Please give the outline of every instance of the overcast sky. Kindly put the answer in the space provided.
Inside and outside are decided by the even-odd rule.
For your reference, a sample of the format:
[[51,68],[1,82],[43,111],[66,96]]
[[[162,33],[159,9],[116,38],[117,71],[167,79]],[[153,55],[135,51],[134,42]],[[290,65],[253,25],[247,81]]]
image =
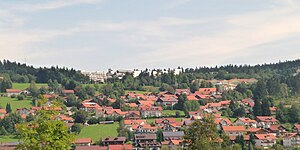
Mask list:
[[275,62],[300,58],[300,0],[290,0],[28,0],[24,1],[14,0],[0,1],[0,60],[7,59],[13,61],[26,62],[35,66],[48,66],[55,65],[71,67],[78,69],[94,71],[99,70],[104,71],[110,68],[116,69],[151,68],[171,68],[179,66],[188,67],[221,65],[228,64],[251,64]]

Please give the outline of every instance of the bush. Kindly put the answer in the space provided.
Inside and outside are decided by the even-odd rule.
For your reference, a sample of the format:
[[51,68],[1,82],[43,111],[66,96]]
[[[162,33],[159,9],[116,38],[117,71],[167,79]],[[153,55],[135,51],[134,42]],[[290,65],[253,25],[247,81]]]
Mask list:
[[12,97],[10,98],[16,98],[16,95],[14,94],[10,96]]
[[20,100],[24,100],[24,95],[21,94],[17,96],[17,99]]
[[94,117],[92,117],[92,118],[88,120],[88,124],[98,124],[98,119]]
[[79,123],[75,123],[75,124],[71,126],[71,132],[74,132],[78,134],[80,133],[82,128],[83,128],[83,125]]

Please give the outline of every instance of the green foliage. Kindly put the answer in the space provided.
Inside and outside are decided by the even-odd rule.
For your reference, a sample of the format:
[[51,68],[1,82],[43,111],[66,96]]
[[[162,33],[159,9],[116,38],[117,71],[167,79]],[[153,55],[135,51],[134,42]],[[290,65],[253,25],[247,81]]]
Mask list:
[[76,132],[74,133],[79,134],[81,131],[83,127],[83,125],[79,123],[76,123],[72,125],[71,128],[71,132]]
[[8,89],[12,88],[12,81],[8,78],[5,77],[4,79],[0,81],[0,91],[2,92],[6,92],[6,89]]
[[85,123],[87,118],[87,113],[85,111],[81,110],[77,111],[74,115],[75,121],[74,119],[75,123]]
[[30,85],[28,89],[28,90],[30,93],[32,97],[37,97],[39,94],[38,88],[37,87],[35,81],[31,81]]
[[6,113],[11,113],[12,111],[11,106],[8,102],[6,105]]
[[188,146],[189,149],[197,149],[200,147],[207,150],[222,149],[222,146],[223,140],[220,135],[219,135],[215,124],[212,118],[210,117],[206,118],[204,118],[203,122],[197,121],[193,122],[189,128],[185,131],[185,135],[184,138],[187,143],[191,143]]
[[51,119],[54,113],[52,112],[46,111],[48,112],[40,112],[38,115],[37,121],[32,122],[28,123],[19,124],[17,128],[19,135],[19,136],[22,141],[22,142],[18,147],[18,148],[25,149],[44,149],[48,150],[53,149],[69,149],[71,148],[71,144],[75,139],[73,135],[68,132],[68,128],[63,121],[60,121]]

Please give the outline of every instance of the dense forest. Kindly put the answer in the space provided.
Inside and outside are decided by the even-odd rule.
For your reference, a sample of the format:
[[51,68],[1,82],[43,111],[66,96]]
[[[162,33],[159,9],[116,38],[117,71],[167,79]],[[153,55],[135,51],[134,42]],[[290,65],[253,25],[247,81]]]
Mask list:
[[89,82],[89,79],[83,75],[78,71],[72,68],[70,69],[64,67],[62,68],[57,67],[59,66],[48,68],[44,67],[36,68],[32,67],[34,66],[28,66],[28,65],[15,62],[12,62],[8,60],[2,60],[4,61],[0,61],[0,76],[4,76],[9,78],[12,82],[25,83],[29,83],[32,81],[34,81],[38,83],[47,83],[50,79],[54,81],[56,79],[58,83],[62,83],[67,81],[68,80],[73,80],[78,82],[83,83]]

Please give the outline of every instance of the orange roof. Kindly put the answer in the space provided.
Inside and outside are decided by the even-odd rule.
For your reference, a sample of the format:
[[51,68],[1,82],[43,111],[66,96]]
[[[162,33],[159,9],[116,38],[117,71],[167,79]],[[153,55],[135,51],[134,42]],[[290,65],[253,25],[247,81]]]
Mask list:
[[221,121],[224,121],[228,124],[232,124],[232,122],[227,118],[215,118],[214,122],[215,120],[215,124],[220,124]]
[[0,109],[0,114],[6,114],[6,109]]
[[183,142],[183,140],[171,140],[171,142],[175,145],[181,145],[179,144]]
[[255,136],[257,139],[264,140],[269,140],[276,139],[275,135],[273,134],[255,134]]
[[21,93],[22,91],[18,89],[6,89],[6,92],[9,93]]
[[82,106],[86,108],[101,108],[97,103],[87,102],[82,102]]
[[139,125],[143,123],[144,121],[144,123],[147,121],[143,120],[137,119],[139,120],[124,120],[124,124],[127,125]]
[[158,118],[160,119],[155,119],[155,124],[159,124],[164,123],[162,122],[166,120],[170,123],[173,123],[178,122],[174,119],[176,118]]
[[197,100],[199,99],[195,96],[197,95],[192,94],[194,95],[189,95],[187,96],[187,100],[191,101],[196,100]]
[[133,148],[131,144],[126,144],[124,145],[109,145],[109,149],[112,150],[132,150]]
[[60,115],[59,118],[64,121],[73,121],[73,118],[71,117],[69,117],[65,115]]
[[225,132],[228,131],[226,132],[233,131],[238,131],[242,132],[246,131],[245,127],[243,126],[222,126],[222,127]]
[[213,107],[221,107],[221,103],[207,103],[208,108]]
[[238,119],[245,123],[256,123],[256,121],[249,118],[240,118]]
[[63,93],[68,94],[74,94],[75,93],[74,90],[63,90]]
[[295,128],[293,129],[300,130],[300,124],[295,124],[294,127]]
[[270,111],[277,111],[277,107],[270,107]]
[[271,116],[257,116],[256,119],[257,117],[258,121],[263,122],[278,122],[278,120]]
[[231,102],[231,100],[227,100],[223,101],[220,101],[221,105],[229,105]]
[[75,143],[78,144],[92,143],[92,139],[90,138],[80,138],[82,139],[77,139]]

